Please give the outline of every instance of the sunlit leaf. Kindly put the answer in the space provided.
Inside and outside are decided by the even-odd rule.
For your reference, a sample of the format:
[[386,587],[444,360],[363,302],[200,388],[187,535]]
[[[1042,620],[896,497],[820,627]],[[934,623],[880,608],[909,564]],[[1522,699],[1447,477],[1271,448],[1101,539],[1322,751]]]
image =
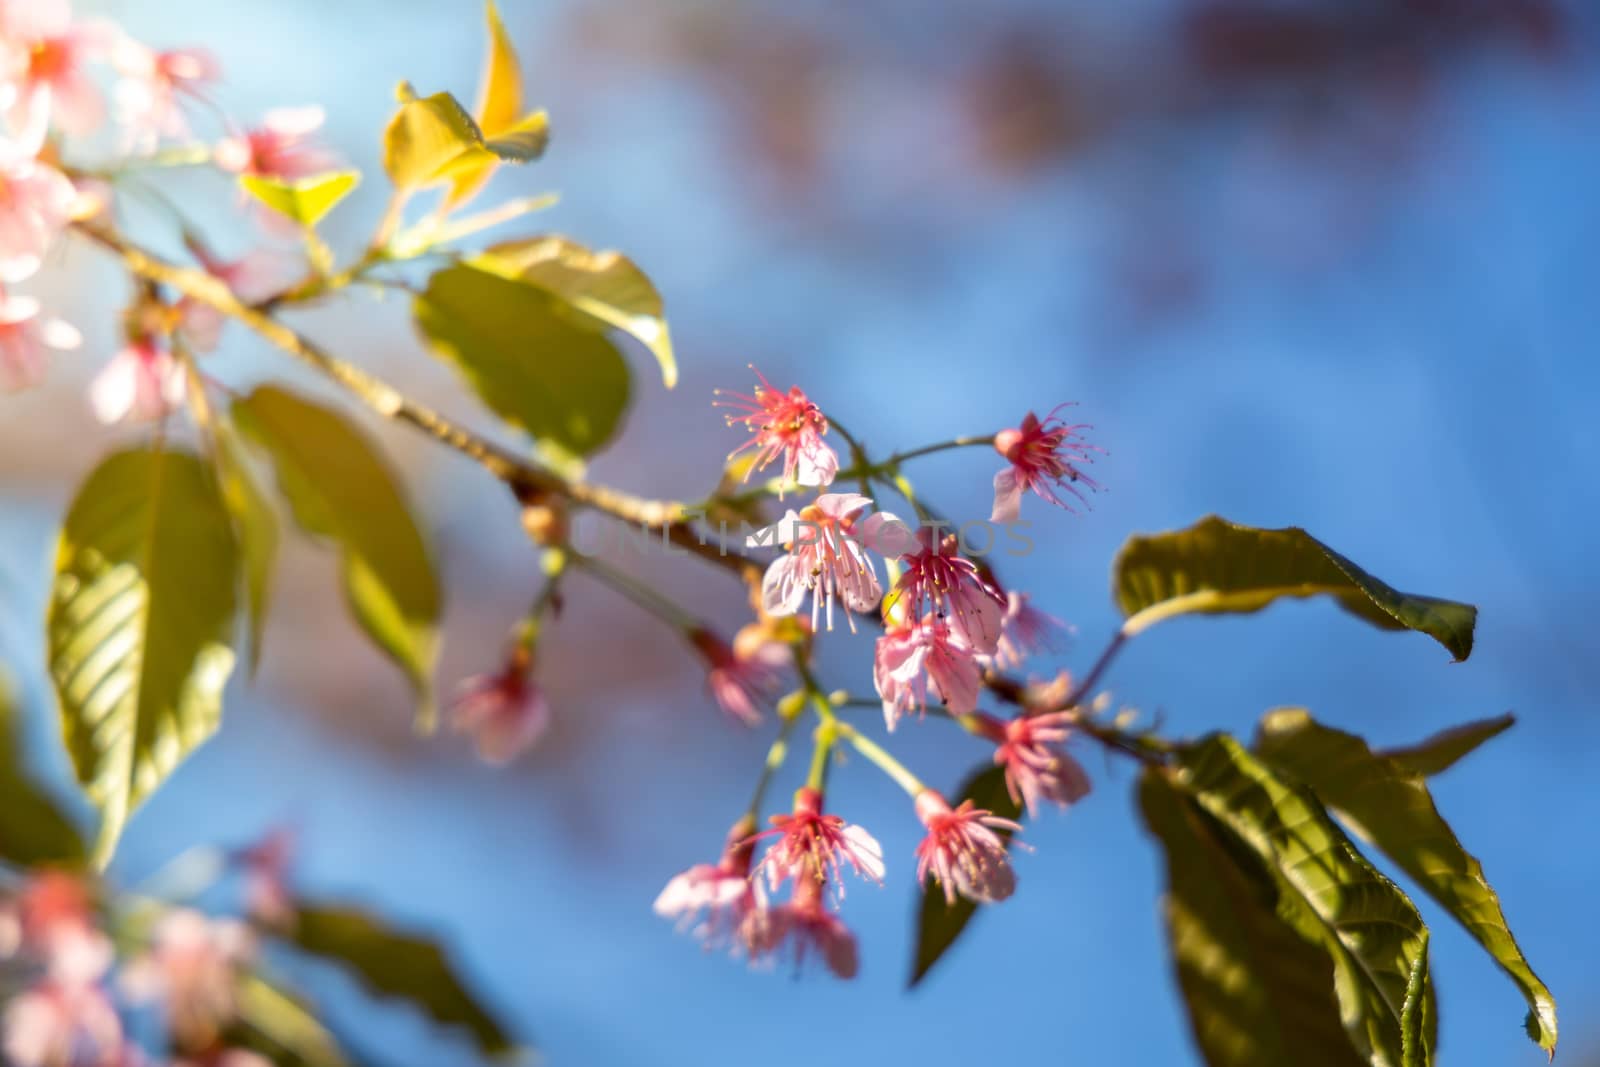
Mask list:
[[359,184],[360,174],[354,170],[321,174],[294,180],[281,179],[262,175],[240,175],[239,182],[243,189],[266,206],[304,227],[314,227],[347,195]]
[[231,425],[224,421],[217,423],[214,432],[216,472],[224,503],[232,519],[244,575],[248,625],[247,660],[249,671],[253,675],[259,663],[266,617],[270,598],[270,583],[275,566],[280,536],[278,518],[258,486],[241,453]]
[[1424,933],[1423,952],[1416,958],[1407,987],[1401,1015],[1402,1041],[1402,1067],[1430,1067],[1432,1060],[1434,1022],[1430,1021],[1435,1008],[1434,1000],[1429,994],[1429,966],[1427,952],[1428,935]]
[[1414,773],[1427,777],[1442,773],[1484,743],[1510,728],[1516,722],[1514,714],[1508,713],[1494,718],[1477,721],[1446,729],[1416,745],[1382,751],[1378,754],[1403,766]]
[[[964,897],[958,897],[954,905],[948,905],[944,891],[939,885],[931,882],[922,887],[916,942],[909,985],[915,987],[964,932],[977,910],[977,905]],[[971,798],[977,808],[986,809],[1001,817],[1015,820],[1021,817],[1020,807],[1012,800],[1006,786],[1003,767],[993,766],[979,771],[964,783],[955,802]],[[1000,830],[1001,838],[1010,838],[1010,832]]]
[[1113,565],[1113,592],[1126,618],[1123,631],[1131,635],[1165,619],[1189,613],[1246,613],[1258,611],[1280,598],[1329,595],[1351,613],[1382,628],[1415,630],[1430,635],[1461,661],[1471,653],[1476,610],[1472,605],[1398,592],[1298,528],[1262,529],[1241,526],[1212,515],[1186,530],[1129,538]]
[[629,259],[617,251],[593,251],[563,236],[547,236],[491,246],[483,261],[500,264],[499,269],[555,295],[603,329],[618,329],[634,337],[649,349],[659,362],[665,385],[670,389],[676,384],[678,373],[661,297],[647,275]]
[[379,648],[405,672],[417,693],[419,727],[432,728],[434,714],[431,683],[442,603],[436,570],[398,481],[370,439],[339,412],[275,386],[263,386],[235,404],[232,410],[242,432],[271,455],[280,486],[301,528],[335,542],[340,551],[345,595],[355,618]]
[[528,116],[525,120],[487,140],[479,126],[452,95],[443,92],[420,98],[402,92],[403,102],[385,131],[384,166],[393,183],[402,190],[414,190],[450,180],[499,161],[524,163],[541,155],[548,140],[547,120],[542,112]]
[[1535,975],[1510,931],[1497,895],[1488,883],[1479,861],[1464,849],[1435,806],[1423,777],[1403,764],[1374,754],[1361,738],[1315,722],[1303,709],[1278,709],[1263,718],[1255,749],[1262,760],[1312,789],[1363,838],[1375,844],[1446,910],[1457,918],[1514,981],[1530,1006],[1525,1029],[1546,1052],[1554,1049],[1557,1038],[1556,1004],[1547,987]]
[[1414,905],[1396,885],[1370,864],[1323,808],[1310,788],[1281,778],[1227,735],[1215,735],[1175,750],[1171,782],[1193,798],[1197,804],[1259,858],[1279,880],[1276,913],[1305,939],[1322,945],[1333,961],[1333,982],[1341,1007],[1341,1017],[1352,1046],[1372,1063],[1389,1067],[1402,1061],[1401,1009],[1419,957],[1426,952],[1426,929]]
[[536,438],[578,456],[590,455],[608,442],[617,430],[628,402],[630,387],[628,366],[614,344],[543,288],[469,264],[460,264],[435,273],[413,303],[416,323],[434,351],[458,369],[491,410]]
[[54,587],[47,618],[50,669],[61,710],[64,736],[78,779],[103,817],[94,856],[101,866],[109,859],[129,816],[220,723],[222,691],[236,658],[229,645],[234,620],[238,562],[230,520],[215,481],[204,465],[188,452],[158,449],[121,452],[102,462],[80,488],[68,512],[57,549]]
[[83,866],[88,850],[76,824],[65,815],[52,797],[37,785],[27,773],[24,753],[21,746],[19,709],[4,678],[0,676],[0,860],[22,867],[32,867],[46,864],[73,867]]
[[502,1023],[482,1006],[438,944],[425,936],[395,929],[362,908],[337,904],[301,905],[292,926],[292,943],[303,951],[337,962],[355,974],[373,993],[409,1001],[441,1025],[465,1028],[483,1054],[500,1057],[517,1051],[516,1043]]
[[1147,826],[1165,849],[1168,886],[1163,901],[1175,966],[1197,1043],[1210,1067],[1357,1067],[1365,1061],[1352,1046],[1341,1024],[1340,1005],[1334,989],[1334,961],[1321,937],[1305,937],[1279,915],[1281,897],[1293,892],[1264,860],[1153,767],[1139,781],[1139,801]]
[[311,1010],[288,993],[274,986],[258,975],[251,974],[241,977],[236,988],[237,1022],[228,1037],[228,1046],[248,1049],[267,1057],[275,1067],[345,1067],[348,1062],[336,1039],[317,1019]]
[[[481,82],[476,113],[477,122],[486,137],[498,142],[526,140],[535,153],[542,153],[548,140],[547,116],[541,111],[523,116],[522,82],[518,58],[513,44],[493,0],[487,0],[486,11],[489,45]],[[458,173],[446,198],[446,206],[452,208],[466,202],[481,188],[496,167],[498,161],[491,159]]]

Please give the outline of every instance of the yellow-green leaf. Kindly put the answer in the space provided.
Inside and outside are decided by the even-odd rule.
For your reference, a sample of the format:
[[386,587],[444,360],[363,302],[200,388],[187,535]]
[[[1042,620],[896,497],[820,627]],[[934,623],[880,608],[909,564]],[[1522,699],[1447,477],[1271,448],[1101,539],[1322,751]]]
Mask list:
[[1282,778],[1226,734],[1175,749],[1171,781],[1261,860],[1280,883],[1275,912],[1305,939],[1322,945],[1333,961],[1332,977],[1346,1033],[1354,1048],[1376,1067],[1392,1067],[1402,1062],[1402,1011],[1418,959],[1426,953],[1426,929],[1414,905],[1393,882],[1372,866],[1326,812],[1316,795],[1303,784]]
[[1262,859],[1158,770],[1149,767],[1140,779],[1138,796],[1146,824],[1166,854],[1167,888],[1163,902],[1175,968],[1197,1044],[1210,1067],[1357,1067],[1366,1061],[1353,1048],[1341,1023],[1340,1006],[1333,986],[1334,962],[1322,938],[1306,938],[1279,914],[1281,898],[1290,891]]
[[1501,716],[1464,724],[1444,730],[1415,745],[1382,751],[1379,755],[1395,762],[1416,774],[1426,777],[1432,777],[1445,771],[1485,742],[1497,736],[1515,724],[1515,716],[1509,712]]
[[1251,613],[1285,597],[1332,596],[1347,611],[1381,628],[1414,630],[1432,636],[1459,660],[1469,657],[1477,609],[1467,604],[1398,592],[1298,528],[1256,529],[1211,516],[1185,530],[1129,538],[1113,565],[1113,593],[1126,618],[1122,631],[1131,636],[1162,620],[1184,614]]
[[484,269],[475,261],[436,272],[414,302],[414,315],[421,333],[435,353],[458,369],[491,410],[541,441],[577,456],[587,456],[606,444],[618,430],[631,390],[627,365],[616,346],[567,305],[539,286]]
[[266,617],[270,599],[270,583],[276,560],[280,536],[278,518],[258,486],[240,450],[232,426],[225,421],[217,421],[214,429],[216,474],[223,500],[233,522],[243,571],[247,610],[247,663],[250,674],[254,675],[259,663]]
[[4,677],[0,677],[0,860],[21,867],[52,865],[75,867],[84,865],[88,850],[74,822],[66,816],[53,798],[35,782],[27,772],[20,737],[20,718],[18,706]]
[[[522,117],[522,80],[516,51],[493,0],[486,2],[486,15],[489,43],[479,93],[476,116],[479,127],[488,138],[499,140],[530,138],[536,153],[542,153],[549,137],[547,116],[541,111]],[[445,201],[447,208],[459,206],[476,194],[492,173],[499,161],[491,159],[456,175]]]
[[[915,987],[964,932],[977,910],[977,904],[964,897],[958,897],[954,905],[948,905],[943,887],[931,882],[920,888],[920,903],[917,936],[908,987]],[[1002,766],[990,766],[972,775],[961,787],[957,801],[971,799],[977,808],[986,809],[1003,818],[1018,820],[1022,814],[1020,807],[1009,795]],[[1010,832],[997,831],[1002,838],[1009,839]]]
[[497,264],[497,271],[511,274],[560,298],[601,329],[619,329],[646,345],[659,363],[665,385],[671,389],[677,382],[678,372],[660,294],[646,274],[628,258],[617,251],[593,251],[563,236],[547,236],[491,246],[481,261]]
[[1435,1007],[1434,1000],[1429,994],[1429,966],[1427,952],[1428,935],[1424,933],[1423,951],[1414,962],[1402,1009],[1402,1067],[1429,1067],[1433,1062],[1434,1031],[1437,1023],[1432,1018]]
[[347,195],[359,184],[360,174],[354,170],[321,174],[295,180],[288,180],[259,175],[241,175],[238,180],[242,188],[261,203],[304,227],[314,227]]
[[1549,990],[1534,973],[1511,933],[1498,897],[1486,879],[1479,861],[1464,849],[1435,806],[1423,776],[1398,761],[1374,754],[1363,739],[1316,722],[1304,709],[1278,709],[1263,717],[1255,748],[1260,758],[1283,774],[1310,787],[1360,836],[1376,845],[1468,930],[1520,989],[1530,1008],[1526,1021],[1527,1032],[1545,1051],[1553,1051],[1557,1040],[1556,1004]]
[[384,168],[397,188],[411,191],[444,182],[496,161],[527,162],[541,154],[547,141],[547,125],[541,112],[487,141],[481,128],[451,94],[443,92],[420,98],[402,92],[403,102],[385,131]]
[[318,1020],[310,1008],[255,973],[240,977],[235,990],[237,1018],[227,1038],[228,1046],[248,1049],[264,1056],[277,1067],[347,1067],[348,1062],[334,1037]]
[[516,1052],[518,1047],[503,1024],[481,1005],[440,947],[430,939],[391,927],[363,909],[344,905],[301,905],[291,929],[292,944],[302,950],[345,966],[376,994],[405,1000],[424,1010],[436,1023],[465,1028],[483,1054],[498,1057]]
[[275,386],[262,386],[232,406],[240,430],[271,456],[280,486],[300,527],[339,546],[346,599],[358,623],[379,648],[405,672],[417,694],[419,728],[433,727],[432,680],[442,602],[435,567],[397,478],[369,438],[339,412]]
[[50,669],[61,710],[63,733],[78,779],[103,818],[94,857],[101,866],[108,861],[128,818],[194,748],[210,737],[220,723],[222,691],[236,658],[229,644],[234,621],[238,562],[230,520],[214,478],[197,458],[185,452],[158,448],[117,453],[100,464],[79,490],[67,514],[57,550],[54,587],[47,618]]

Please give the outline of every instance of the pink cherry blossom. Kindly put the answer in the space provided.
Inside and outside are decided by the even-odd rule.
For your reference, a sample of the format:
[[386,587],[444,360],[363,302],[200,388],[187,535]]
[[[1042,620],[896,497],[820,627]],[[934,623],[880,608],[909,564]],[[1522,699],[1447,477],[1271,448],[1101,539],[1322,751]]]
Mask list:
[[729,460],[748,450],[755,449],[755,455],[745,478],[782,457],[784,481],[810,487],[826,486],[832,482],[838,470],[838,456],[821,439],[830,429],[826,417],[797,385],[785,393],[775,389],[764,375],[756,371],[759,382],[752,395],[716,392],[730,399],[717,403],[742,413],[726,415],[728,426],[742,424],[753,436],[730,455]]
[[178,908],[164,914],[154,927],[149,950],[126,963],[119,976],[122,989],[135,1004],[163,1004],[169,1029],[181,1047],[204,1048],[213,1045],[237,1014],[236,977],[254,955],[254,943],[247,926],[237,921],[212,919],[193,909]]
[[1097,490],[1099,486],[1082,471],[1082,465],[1093,461],[1093,453],[1101,450],[1084,442],[1079,431],[1091,428],[1085,425],[1070,425],[1058,418],[1057,413],[1071,404],[1061,404],[1041,422],[1032,411],[1027,414],[1019,427],[1001,431],[995,436],[994,447],[1009,463],[994,479],[995,498],[991,521],[998,523],[1016,522],[1020,516],[1020,500],[1024,492],[1031,491],[1045,501],[1069,511],[1073,510],[1057,490],[1064,490],[1087,504],[1083,489]]
[[953,905],[958,894],[979,903],[999,902],[1011,896],[1015,887],[1015,877],[1008,858],[1006,843],[997,831],[1015,832],[1021,829],[1020,824],[977,808],[969,798],[952,810],[943,796],[933,790],[924,789],[915,799],[916,813],[929,831],[916,850],[918,860],[917,877],[922,882],[931,874],[942,886],[948,904]]
[[722,856],[716,864],[697,864],[670,879],[655,901],[654,910],[659,916],[676,920],[679,930],[690,929],[708,949],[727,946],[754,956],[764,950],[766,932],[765,897],[759,882],[749,877],[755,842],[752,836],[755,826],[753,818],[745,817],[732,827]]
[[0,284],[22,281],[37,271],[50,244],[70,219],[78,194],[71,181],[58,171],[33,157],[38,146],[0,138]]
[[172,1067],[274,1067],[271,1061],[253,1051],[237,1048],[219,1048],[197,1059],[181,1059],[173,1062]]
[[690,641],[706,660],[708,685],[717,704],[729,715],[750,726],[760,724],[762,705],[770,699],[779,682],[778,668],[790,662],[790,652],[786,645],[771,638],[763,624],[755,623],[743,629],[732,647],[710,630],[698,629],[690,633]]
[[69,872],[45,869],[31,874],[13,897],[0,906],[0,927],[6,932],[0,938],[1,956],[22,952],[42,966],[53,981],[70,987],[95,983],[109,967],[115,954],[110,940],[98,929],[95,892],[85,880]]
[[1040,802],[1047,801],[1065,808],[1086,796],[1091,788],[1090,780],[1080,764],[1062,747],[1070,735],[1073,712],[1061,711],[1032,716],[1022,715],[1007,721],[1003,727],[1003,737],[994,755],[994,762],[1004,767],[1008,790],[1013,801],[1025,805],[1030,815],[1034,815]]
[[[973,562],[958,554],[956,536],[948,535],[941,540],[936,531],[924,527],[917,532],[916,547],[898,556],[904,571],[891,594],[891,608],[902,607],[911,619],[934,618],[946,624],[979,654],[994,654],[1000,640],[1007,599]],[[891,555],[892,548],[880,547],[885,555]]]
[[225,139],[217,145],[214,155],[217,166],[230,172],[293,180],[332,169],[337,165],[335,158],[313,138],[325,119],[322,108],[315,106],[274,109],[266,114],[261,125]]
[[1069,630],[1061,620],[1033,607],[1027,594],[1012,591],[1006,594],[1006,609],[1001,625],[1000,639],[992,655],[979,657],[985,664],[1003,670],[1013,669],[1020,666],[1028,656],[1057,650],[1058,636]]
[[0,1024],[6,1061],[14,1067],[70,1067],[119,1063],[123,1041],[121,1021],[110,999],[99,986],[47,980],[11,998]]
[[125,420],[150,421],[164,418],[182,404],[186,394],[186,374],[180,361],[151,334],[130,343],[113,357],[90,384],[90,401],[97,418],[108,426]]
[[859,965],[856,939],[842,921],[825,907],[821,883],[805,880],[798,883],[790,901],[766,911],[761,932],[755,943],[761,955],[791,957],[797,972],[811,956],[818,956],[836,977],[847,980],[856,977]]
[[532,678],[525,663],[520,663],[514,660],[498,673],[475,676],[464,680],[451,707],[452,726],[456,731],[473,735],[480,758],[494,765],[507,764],[538,741],[549,725],[550,711],[542,690]]
[[[299,270],[300,263],[297,257],[285,251],[269,248],[257,248],[237,260],[227,261],[218,259],[196,241],[189,241],[189,247],[206,271],[226,284],[238,300],[248,304],[260,302],[280,292],[291,284]],[[180,316],[180,327],[189,343],[198,351],[209,352],[216,348],[227,316],[210,305],[190,297],[184,297],[177,305]]]
[[92,133],[104,118],[104,101],[88,69],[90,61],[104,57],[111,51],[120,35],[113,25],[96,19],[73,23],[67,0],[8,0],[0,9],[0,23],[5,27],[3,63],[0,78],[7,88],[9,118],[14,126],[24,126],[46,114],[51,124],[74,137]]
[[122,78],[114,91],[118,118],[128,131],[135,145],[147,149],[163,138],[182,138],[188,136],[188,125],[181,106],[184,99],[201,100],[201,89],[220,77],[220,66],[209,53],[199,50],[155,50],[125,37],[116,47],[113,61]]
[[876,641],[874,661],[874,683],[883,702],[886,725],[892,731],[902,716],[910,712],[925,713],[930,690],[940,698],[952,715],[963,715],[975,711],[983,674],[974,651],[948,624],[930,618],[918,624],[893,625]]
[[[882,593],[872,561],[863,541],[871,538],[883,520],[877,515],[868,518],[858,532],[856,516],[872,502],[861,494],[822,494],[799,512],[789,511],[774,529],[749,538],[752,546],[772,543],[763,537],[776,533],[776,538],[789,547],[787,554],[774,561],[765,573],[762,591],[762,609],[771,616],[796,615],[810,593],[812,599],[811,626],[815,629],[824,607],[827,626],[831,631],[835,601],[841,601],[848,612],[874,611]],[[847,614],[847,620],[854,631],[854,619]]]
[[793,813],[772,815],[773,828],[755,836],[759,838],[776,837],[759,864],[774,891],[786,880],[793,879],[798,886],[808,882],[837,884],[843,868],[848,865],[858,876],[881,884],[885,871],[881,846],[866,830],[835,815],[823,813],[823,795],[813,788],[803,787],[795,793]]
[[31,297],[7,294],[0,288],[0,391],[14,391],[37,384],[44,375],[47,348],[63,351],[77,348],[81,343],[82,337],[75,328],[61,320],[41,317],[39,302]]

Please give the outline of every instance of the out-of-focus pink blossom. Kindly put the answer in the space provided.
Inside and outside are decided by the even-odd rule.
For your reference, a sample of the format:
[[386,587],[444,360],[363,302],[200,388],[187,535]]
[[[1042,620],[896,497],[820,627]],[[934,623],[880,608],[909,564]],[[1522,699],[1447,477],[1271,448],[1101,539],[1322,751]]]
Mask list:
[[212,919],[197,911],[183,908],[167,912],[155,925],[149,950],[126,963],[119,976],[122,989],[134,1003],[161,1003],[165,1009],[168,1027],[181,1048],[205,1048],[214,1045],[225,1027],[235,1018],[237,1009],[236,977],[255,952],[249,929],[235,920]]
[[109,998],[99,986],[48,980],[10,999],[0,1024],[6,1061],[14,1067],[71,1067],[120,1064],[123,1041],[121,1022]]
[[928,618],[919,624],[893,625],[876,641],[874,661],[874,683],[883,702],[886,725],[892,731],[902,716],[914,711],[920,715],[925,713],[930,689],[942,700],[953,715],[964,715],[975,710],[981,685],[981,670],[976,656],[964,639],[945,623]]
[[472,734],[480,757],[490,764],[505,765],[535,744],[550,724],[550,711],[542,690],[533,679],[525,663],[514,660],[497,673],[474,676],[463,681],[450,710],[452,726],[458,732]]
[[81,343],[82,337],[75,328],[61,320],[41,317],[39,301],[31,297],[8,294],[0,288],[0,391],[14,391],[37,384],[44,375],[47,348],[62,351],[76,349]]
[[293,921],[294,905],[289,885],[289,870],[295,846],[295,833],[288,828],[277,828],[238,855],[243,877],[246,914],[257,921],[278,928],[286,927]]
[[180,361],[151,334],[128,344],[111,359],[90,384],[90,402],[96,416],[102,423],[110,425],[126,420],[149,421],[164,418],[182,404],[186,394],[186,374]]
[[68,135],[80,136],[92,133],[104,119],[104,103],[88,68],[90,62],[108,56],[121,35],[112,24],[97,20],[73,21],[67,0],[6,0],[0,8],[0,84],[4,85],[6,110],[13,127],[25,126],[46,114],[50,123]]
[[322,108],[314,106],[275,109],[266,113],[261,125],[222,141],[215,147],[214,158],[218,166],[230,172],[293,180],[332,169],[338,164],[332,154],[315,140],[315,135],[322,127],[325,116]]
[[72,873],[46,869],[31,874],[16,895],[0,906],[0,943],[9,953],[22,952],[44,967],[52,980],[67,987],[93,984],[109,967],[115,955],[110,940],[98,929],[94,892],[88,883]]
[[966,800],[953,810],[937,791],[925,789],[916,798],[914,808],[929,832],[917,848],[919,883],[931,875],[939,881],[949,905],[954,905],[957,894],[979,903],[998,902],[1011,896],[1015,887],[1015,876],[1010,864],[1005,841],[996,831],[1018,832],[1021,828],[1016,822],[996,816]]
[[759,863],[774,891],[786,880],[793,879],[797,887],[807,882],[824,883],[831,881],[837,885],[844,866],[848,866],[859,876],[881,884],[885,871],[881,846],[863,827],[845,822],[840,816],[823,813],[823,795],[813,788],[803,787],[795,792],[793,813],[771,816],[772,829],[763,832],[756,837],[776,837]]
[[[773,531],[751,536],[750,545],[772,544],[772,537],[788,546],[788,553],[774,561],[765,572],[762,590],[762,610],[773,616],[794,615],[801,609],[809,592],[812,598],[811,622],[814,630],[824,607],[827,626],[831,630],[835,600],[842,602],[848,611],[863,612],[874,610],[882,594],[873,563],[865,548],[884,521],[894,521],[892,516],[872,515],[857,528],[856,516],[873,502],[863,495],[843,493],[824,494],[798,512],[789,510]],[[854,619],[847,614],[850,627],[854,630]]]
[[51,242],[69,220],[78,194],[71,181],[54,168],[33,157],[38,146],[0,137],[0,283],[14,283],[29,277],[37,271]]
[[1001,625],[1000,639],[992,655],[979,658],[986,664],[1002,670],[1013,669],[1020,666],[1028,656],[1057,650],[1057,636],[1067,633],[1068,628],[1061,620],[1033,607],[1027,594],[1012,591],[1006,594],[1006,609]]
[[1032,716],[1020,715],[1003,724],[1003,737],[994,754],[994,762],[1004,767],[1008,790],[1013,801],[1025,805],[1030,815],[1034,815],[1040,802],[1047,801],[1065,808],[1086,796],[1091,788],[1090,780],[1081,765],[1062,747],[1070,735],[1073,712],[1061,711]]
[[755,843],[751,835],[756,827],[753,818],[745,817],[732,827],[724,851],[717,864],[697,864],[670,879],[653,904],[655,912],[664,918],[675,919],[680,930],[691,929],[708,949],[727,946],[755,957],[765,950],[766,917],[760,914],[765,907],[765,897],[759,882],[749,877]]
[[716,634],[704,629],[696,629],[690,636],[691,642],[706,661],[708,685],[717,704],[727,713],[747,725],[758,725],[761,719],[761,708],[778,686],[780,669],[791,661],[788,646],[772,637],[769,628],[761,623],[753,623],[741,630],[732,647]]
[[221,1048],[197,1059],[182,1059],[173,1061],[172,1067],[273,1067],[272,1061],[250,1050],[235,1048]]
[[1003,430],[995,436],[994,447],[1009,465],[996,474],[994,481],[995,495],[991,521],[998,523],[1016,522],[1020,516],[1020,501],[1023,493],[1031,491],[1045,501],[1069,511],[1075,510],[1057,492],[1063,490],[1087,504],[1083,489],[1097,490],[1099,486],[1083,472],[1082,466],[1093,461],[1093,452],[1101,451],[1082,440],[1080,431],[1091,428],[1085,425],[1070,425],[1061,420],[1057,413],[1071,404],[1062,404],[1050,412],[1043,421],[1030,411],[1019,427]]
[[729,399],[717,401],[718,406],[735,409],[738,413],[725,416],[729,426],[741,424],[752,433],[751,438],[729,455],[729,460],[750,449],[755,449],[753,460],[745,478],[782,457],[784,481],[810,487],[826,486],[832,482],[838,470],[838,457],[822,439],[829,429],[828,420],[818,408],[797,385],[785,393],[775,389],[764,375],[756,371],[759,382],[752,395],[716,391]]
[[147,149],[162,138],[182,138],[188,135],[188,125],[181,106],[184,99],[200,99],[204,87],[220,78],[220,68],[214,57],[202,50],[156,50],[126,38],[118,42],[112,59],[122,78],[115,90],[117,119],[126,127],[134,144]]
[[[206,271],[226,284],[236,297],[244,303],[256,303],[280,292],[292,282],[300,267],[299,258],[285,251],[269,248],[258,248],[233,261],[220,260],[195,241],[189,246]],[[208,353],[216,348],[227,317],[210,305],[190,297],[184,297],[177,305],[180,317],[179,324],[184,336],[195,349]]]
[[824,906],[822,883],[806,880],[797,883],[792,900],[764,912],[761,931],[753,941],[762,956],[789,956],[797,971],[812,956],[820,957],[835,977],[848,980],[855,977],[858,970],[858,952],[856,938],[840,919]]
[[[917,534],[915,547],[899,556],[903,572],[890,597],[892,607],[902,606],[909,619],[931,618],[946,624],[979,654],[993,654],[1001,638],[1006,606],[1005,596],[982,574],[976,564],[957,553],[957,538],[952,535],[940,539],[934,530],[923,528]],[[878,550],[889,557],[894,551],[885,545]]]

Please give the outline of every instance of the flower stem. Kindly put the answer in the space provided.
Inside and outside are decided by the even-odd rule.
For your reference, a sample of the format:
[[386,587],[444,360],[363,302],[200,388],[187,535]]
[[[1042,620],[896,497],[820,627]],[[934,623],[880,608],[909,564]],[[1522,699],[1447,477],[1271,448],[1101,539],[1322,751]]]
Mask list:
[[748,818],[758,820],[765,796],[775,775],[787,759],[790,738],[803,716],[797,706],[794,714],[783,719],[778,735],[769,749],[747,810]]
[[825,792],[827,773],[833,748],[841,732],[840,725],[835,719],[824,720],[818,727],[814,735],[814,745],[811,762],[806,783],[808,787],[820,793]]
[[672,626],[688,633],[703,627],[700,622],[656,589],[596,557],[568,549],[566,554],[569,564],[589,574],[618,592],[646,611]]
[[835,727],[838,734],[848,740],[857,751],[877,766],[911,796],[915,797],[927,787],[907,768],[883,748],[848,724],[840,722]]

